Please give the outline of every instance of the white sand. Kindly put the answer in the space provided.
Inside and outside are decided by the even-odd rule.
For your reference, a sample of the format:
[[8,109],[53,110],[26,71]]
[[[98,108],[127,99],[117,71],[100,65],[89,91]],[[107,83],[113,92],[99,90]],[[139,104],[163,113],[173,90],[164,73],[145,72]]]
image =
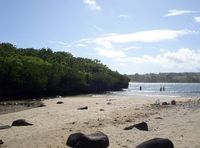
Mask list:
[[[173,99],[178,100],[188,100],[189,98],[158,97],[131,96],[127,97],[115,96],[102,96],[100,95],[95,97],[87,96],[70,97],[62,98],[57,98],[43,101],[47,105],[46,107],[36,108],[8,114],[0,115],[0,123],[11,125],[13,120],[21,118],[25,119],[35,125],[26,127],[13,127],[9,129],[0,130],[0,137],[5,143],[0,147],[13,148],[62,148],[67,147],[65,143],[69,135],[76,132],[81,132],[88,134],[98,131],[102,131],[109,136],[110,144],[110,148],[119,148],[123,147],[128,148],[133,148],[138,144],[146,140],[157,137],[168,138],[172,140],[176,148],[200,148],[200,132],[199,128],[200,124],[200,109],[192,109],[194,108],[176,106],[170,107],[162,107],[158,109],[154,107],[146,107],[155,102],[155,100],[159,98],[163,100],[169,101]],[[149,127],[149,131],[140,131],[136,129],[126,131],[122,129],[127,126],[132,125],[142,121],[146,121]],[[88,110],[77,110],[78,107],[88,106]],[[57,101],[63,101],[65,104],[56,104]],[[161,117],[164,119],[155,119],[155,117]],[[104,109],[104,111],[100,111],[100,109]],[[112,104],[107,104],[109,102]]]

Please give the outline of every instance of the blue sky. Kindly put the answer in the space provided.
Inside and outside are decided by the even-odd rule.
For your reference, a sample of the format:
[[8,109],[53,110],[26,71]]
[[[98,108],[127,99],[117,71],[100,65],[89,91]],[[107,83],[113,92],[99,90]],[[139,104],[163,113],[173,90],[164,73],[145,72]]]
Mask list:
[[87,58],[98,59],[113,70],[128,74],[134,73],[183,72],[200,72],[200,1],[196,0],[178,0],[174,1],[164,0],[0,0],[0,42],[9,42],[19,47],[27,48],[29,47],[40,48],[47,47],[57,51],[66,51],[71,53],[77,57],[83,57]]

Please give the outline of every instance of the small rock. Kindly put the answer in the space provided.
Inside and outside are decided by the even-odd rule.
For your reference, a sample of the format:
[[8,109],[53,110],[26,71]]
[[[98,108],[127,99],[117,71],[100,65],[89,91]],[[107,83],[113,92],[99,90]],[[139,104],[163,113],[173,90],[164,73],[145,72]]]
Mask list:
[[107,105],[111,105],[112,103],[111,102],[107,102]]
[[155,117],[155,119],[164,119],[161,117]]
[[171,103],[171,105],[176,105],[176,101],[174,100],[172,100]]
[[136,128],[140,130],[147,131],[148,131],[148,126],[146,122],[140,122],[142,123],[135,124],[131,126],[125,127],[124,130],[130,130],[134,128]]
[[162,105],[168,105],[168,103],[167,102],[163,102]]
[[0,139],[0,145],[4,144],[3,140]]
[[101,132],[97,132],[89,135],[86,135],[82,133],[75,133],[70,135],[67,140],[66,145],[74,148],[107,148],[109,145],[109,141],[108,136]]
[[57,104],[63,104],[63,102],[62,101],[58,101]]
[[32,126],[34,124],[29,123],[24,119],[19,119],[14,121],[13,120],[12,126]]
[[171,140],[167,139],[159,138],[153,138],[155,139],[151,139],[142,143],[135,147],[138,148],[174,148],[174,146]]
[[78,110],[87,110],[88,108],[89,107],[86,106],[78,108]]
[[104,111],[104,109],[100,109],[100,111]]
[[47,106],[43,103],[41,103],[41,105],[40,103],[38,107],[43,107]]
[[131,119],[127,119],[126,122],[131,122],[132,120]]
[[75,124],[77,122],[73,122],[70,124]]

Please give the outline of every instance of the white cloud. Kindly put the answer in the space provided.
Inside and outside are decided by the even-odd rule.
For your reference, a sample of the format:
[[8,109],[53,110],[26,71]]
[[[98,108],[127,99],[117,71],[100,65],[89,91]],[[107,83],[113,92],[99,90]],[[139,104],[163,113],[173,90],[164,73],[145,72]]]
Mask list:
[[194,17],[195,21],[195,22],[200,23],[200,16],[196,17]]
[[110,50],[99,48],[98,47],[94,49],[96,50],[98,55],[110,58],[117,59],[118,58],[122,58],[126,56],[124,52],[120,50]]
[[100,46],[102,46],[109,49],[109,48],[113,48],[113,43],[123,43],[140,42],[144,42],[148,43],[153,42],[158,42],[166,40],[172,40],[177,38],[177,37],[191,33],[193,33],[192,31],[184,30],[151,30],[147,31],[133,33],[123,34],[116,34],[99,37],[94,39],[93,42]]
[[48,41],[48,43],[61,45],[65,46],[69,46],[69,44],[65,42],[61,41]]
[[200,60],[200,50],[194,50],[187,48],[181,48],[175,51],[163,50],[162,51],[160,54],[154,56],[146,55],[141,56],[137,57],[124,57],[117,59],[117,62],[122,63],[125,65],[130,65],[137,64],[144,65],[153,64],[158,66],[156,67],[162,67],[166,69],[166,70],[169,69],[173,71],[194,71],[200,68],[200,64],[199,66]]
[[86,47],[87,45],[79,43],[76,45],[79,47]]
[[125,51],[130,51],[131,49],[131,51],[140,49],[144,50],[145,49],[149,49],[147,50],[152,49],[157,49],[157,47],[151,46],[126,46],[128,47],[123,47],[122,50]]
[[105,34],[101,35],[103,36],[107,36],[118,35],[118,33],[107,33]]
[[96,25],[93,25],[93,28],[98,31],[103,31],[103,29]]
[[135,46],[129,46],[131,47],[126,47],[122,49],[125,51],[133,50],[140,49],[143,47]]
[[106,57],[112,59],[116,64],[117,65],[121,67],[126,67],[126,69],[131,69],[135,66],[142,67],[156,67],[159,69],[163,69],[166,71],[182,72],[191,71],[198,71],[200,68],[200,64],[199,66],[200,60],[200,50],[195,50],[187,48],[181,48],[174,51],[173,51],[166,49],[162,49],[155,55],[149,55],[145,54],[141,56],[128,56],[125,51],[121,50],[107,49],[99,48],[95,48],[95,51],[96,49],[98,55]]
[[185,10],[171,9],[173,10],[168,10],[168,13],[164,15],[167,16],[176,16],[190,13],[195,13],[195,11]]
[[91,41],[91,39],[89,38],[81,38],[83,39],[79,39],[78,41],[75,41],[75,43],[87,43]]
[[125,18],[126,19],[131,18],[129,15],[125,14],[121,14],[117,17],[121,18]]
[[102,8],[97,4],[95,0],[83,0],[83,4],[84,2],[89,8],[93,10],[98,10],[99,12]]

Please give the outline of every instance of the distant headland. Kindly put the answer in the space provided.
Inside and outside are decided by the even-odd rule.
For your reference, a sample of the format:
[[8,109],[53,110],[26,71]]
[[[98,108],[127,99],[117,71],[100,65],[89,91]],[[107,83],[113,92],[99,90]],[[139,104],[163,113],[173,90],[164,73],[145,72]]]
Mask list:
[[132,75],[128,75],[128,76],[132,82],[155,82],[153,83],[157,82],[170,83],[176,82],[177,83],[200,83],[200,72],[185,72],[183,73],[160,73],[156,74],[152,73],[146,74],[137,74],[137,73]]

